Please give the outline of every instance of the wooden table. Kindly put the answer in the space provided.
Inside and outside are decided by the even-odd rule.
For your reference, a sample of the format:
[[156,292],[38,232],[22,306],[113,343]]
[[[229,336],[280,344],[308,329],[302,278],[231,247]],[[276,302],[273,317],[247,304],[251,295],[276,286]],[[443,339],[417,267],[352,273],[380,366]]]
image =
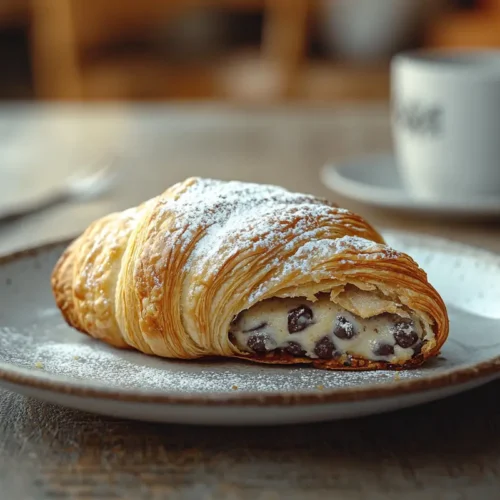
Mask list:
[[[494,382],[477,390],[428,405],[389,414],[350,421],[274,428],[209,428],[151,424],[97,417],[39,402],[0,390],[0,499],[168,498],[173,499],[371,499],[500,499],[500,382]],[[76,233],[101,214],[132,205],[187,176],[196,175],[284,184],[287,188],[331,196],[318,179],[318,169],[325,161],[390,148],[390,136],[387,109],[383,106],[324,109],[233,109],[210,106],[200,107],[71,107],[54,105],[45,107],[7,107],[0,110],[0,128],[16,124],[15,133],[20,134],[28,120],[45,130],[43,119],[66,120],[70,116],[89,125],[91,131],[100,126],[109,131],[110,123],[127,123],[110,143],[120,154],[120,173],[112,193],[97,201],[55,206],[35,215],[0,225],[0,253]],[[500,251],[500,227],[494,224],[423,220],[370,209],[338,198],[339,203],[364,215],[377,226],[413,230],[447,237]],[[34,175],[53,176],[54,160],[35,152]],[[78,135],[85,147],[74,149],[74,165],[79,164],[78,155],[92,148],[101,155],[100,141],[89,141],[89,127]]]

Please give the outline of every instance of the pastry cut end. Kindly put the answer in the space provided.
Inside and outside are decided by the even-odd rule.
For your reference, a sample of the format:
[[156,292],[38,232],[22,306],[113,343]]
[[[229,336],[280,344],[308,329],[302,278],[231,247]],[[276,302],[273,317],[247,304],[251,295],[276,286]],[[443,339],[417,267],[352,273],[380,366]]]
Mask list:
[[313,302],[303,297],[275,298],[267,299],[240,313],[231,323],[229,339],[243,357],[257,362],[278,364],[309,363],[321,368],[334,369],[387,369],[408,368],[420,365],[427,358],[437,353],[437,340],[431,323],[423,316],[397,302],[381,297],[378,293],[361,290],[349,284],[342,292],[337,294],[319,293]]

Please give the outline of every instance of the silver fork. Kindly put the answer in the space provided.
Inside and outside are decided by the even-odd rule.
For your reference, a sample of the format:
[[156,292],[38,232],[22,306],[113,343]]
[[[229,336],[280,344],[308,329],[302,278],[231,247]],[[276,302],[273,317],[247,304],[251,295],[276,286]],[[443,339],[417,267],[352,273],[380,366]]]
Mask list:
[[88,169],[82,170],[68,177],[65,183],[57,190],[47,195],[42,201],[29,205],[10,213],[4,215],[0,215],[0,222],[8,222],[41,211],[58,204],[76,201],[89,201],[105,194],[110,190],[117,174],[117,162],[115,157],[111,160],[101,161],[101,166]]

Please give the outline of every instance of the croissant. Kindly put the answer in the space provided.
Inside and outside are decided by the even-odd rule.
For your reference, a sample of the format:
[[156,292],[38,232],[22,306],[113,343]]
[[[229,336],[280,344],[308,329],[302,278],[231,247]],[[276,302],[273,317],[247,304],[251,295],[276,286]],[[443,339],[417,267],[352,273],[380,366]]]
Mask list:
[[329,369],[392,369],[413,367],[438,354],[448,335],[449,322],[444,301],[427,280],[425,272],[408,256],[386,246],[382,236],[362,218],[325,200],[310,195],[293,193],[276,186],[195,178],[189,178],[135,208],[108,215],[94,222],[63,252],[52,273],[52,287],[57,305],[68,324],[78,330],[120,348],[133,348],[145,353],[168,358],[189,359],[214,356],[240,358],[257,362],[283,364],[310,363],[315,367]]

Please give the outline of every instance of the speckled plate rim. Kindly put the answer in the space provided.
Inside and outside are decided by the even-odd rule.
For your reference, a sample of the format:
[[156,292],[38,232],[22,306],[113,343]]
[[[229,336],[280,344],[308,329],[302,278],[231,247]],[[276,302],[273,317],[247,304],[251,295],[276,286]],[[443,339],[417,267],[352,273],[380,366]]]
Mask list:
[[[362,401],[394,397],[411,393],[417,393],[470,383],[484,379],[485,383],[500,376],[500,355],[490,360],[456,370],[452,369],[436,375],[415,379],[388,382],[377,386],[362,386],[330,389],[314,392],[305,391],[273,393],[256,392],[217,394],[188,393],[184,394],[166,394],[157,390],[141,390],[125,388],[111,388],[88,380],[76,379],[65,376],[39,372],[0,361],[0,380],[13,385],[79,397],[112,400],[117,401],[156,404],[207,406],[225,405],[234,406],[275,406],[320,404]],[[35,256],[59,246],[68,245],[73,238],[52,242],[5,255],[0,257],[0,266],[23,258]],[[443,245],[452,244],[455,249],[461,247],[465,250],[471,250],[500,260],[500,256],[482,249],[435,237],[397,231],[398,235],[430,240]]]

